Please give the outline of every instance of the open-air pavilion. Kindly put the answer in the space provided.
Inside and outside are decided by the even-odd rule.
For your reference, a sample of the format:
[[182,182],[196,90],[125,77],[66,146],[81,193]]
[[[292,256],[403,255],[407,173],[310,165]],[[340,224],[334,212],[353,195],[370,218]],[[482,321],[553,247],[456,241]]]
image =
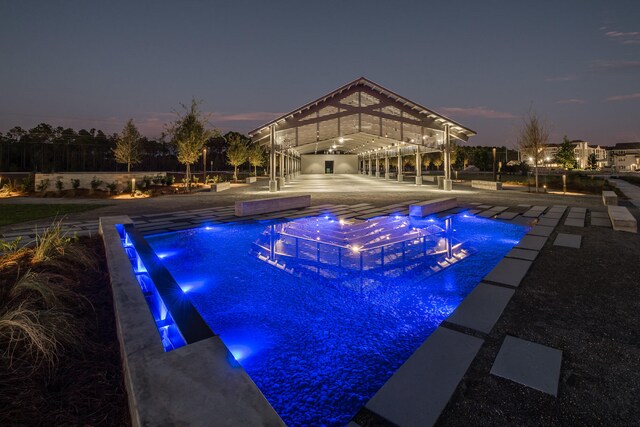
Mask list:
[[436,151],[444,153],[444,190],[452,190],[450,152],[452,138],[466,143],[470,137],[476,135],[474,131],[421,105],[407,99],[365,78],[361,77],[250,132],[252,141],[266,147],[269,152],[270,191],[275,192],[282,188],[300,173],[359,173],[391,180],[390,159],[397,158],[398,172],[395,179],[402,181],[402,156],[416,156],[416,184],[422,184],[421,167],[421,155]]

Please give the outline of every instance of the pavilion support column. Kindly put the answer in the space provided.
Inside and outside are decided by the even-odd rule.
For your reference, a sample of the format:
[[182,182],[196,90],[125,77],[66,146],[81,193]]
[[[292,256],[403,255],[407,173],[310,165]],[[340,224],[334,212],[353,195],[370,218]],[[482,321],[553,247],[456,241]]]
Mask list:
[[397,171],[398,169],[397,177],[397,181],[399,182],[403,182],[403,178],[402,161],[402,156],[401,151],[402,150],[398,149],[398,154]]
[[275,140],[275,127],[271,125],[270,130],[270,145],[269,168],[270,173],[269,190],[271,192],[275,192],[278,190],[276,178],[276,163]]
[[284,188],[286,182],[285,179],[284,167],[285,163],[284,158],[284,151],[282,150],[280,151],[279,164],[279,172],[278,183],[278,187],[280,190]]
[[376,178],[380,178],[380,164],[379,159],[380,161],[378,154],[376,154],[376,169],[375,174]]
[[422,185],[421,166],[421,161],[420,146],[416,146],[416,157],[415,161],[416,165],[416,175],[415,182],[416,180],[416,185]]
[[289,183],[291,180],[291,163],[290,165],[291,158],[288,152],[285,156],[285,183]]
[[445,150],[444,161],[444,169],[445,173],[444,182],[444,191],[452,191],[451,168],[450,156],[451,148],[450,139],[449,124],[445,124],[444,135]]
[[384,176],[385,180],[389,180],[390,176],[390,164],[389,160],[388,151],[385,151],[385,174]]
[[371,176],[373,175],[372,163],[371,156],[369,153],[368,160],[368,175]]

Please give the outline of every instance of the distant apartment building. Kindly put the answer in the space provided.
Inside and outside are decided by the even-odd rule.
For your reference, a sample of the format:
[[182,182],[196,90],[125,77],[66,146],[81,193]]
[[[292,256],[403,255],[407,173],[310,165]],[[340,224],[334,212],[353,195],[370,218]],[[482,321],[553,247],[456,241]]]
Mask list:
[[640,142],[629,142],[627,143],[617,143],[615,146],[608,149],[608,153],[610,161],[610,166],[617,172],[625,172],[640,171]]
[[[580,169],[587,169],[589,165],[588,163],[588,159],[591,154],[595,154],[598,168],[602,168],[607,166],[609,161],[607,149],[598,145],[590,145],[588,142],[580,140],[575,140],[570,142],[574,147],[574,152],[576,160],[577,166]],[[556,154],[562,144],[547,144],[545,147],[540,160],[540,165],[550,167],[559,167],[555,160]],[[522,159],[530,165],[533,165],[533,159],[521,152]]]

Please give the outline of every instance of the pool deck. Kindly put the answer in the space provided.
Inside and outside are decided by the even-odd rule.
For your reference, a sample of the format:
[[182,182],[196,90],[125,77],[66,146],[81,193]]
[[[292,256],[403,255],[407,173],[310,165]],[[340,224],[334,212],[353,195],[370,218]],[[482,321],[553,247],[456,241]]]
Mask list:
[[[520,286],[531,286],[526,277],[540,256],[558,246],[575,252],[577,257],[585,239],[592,233],[614,233],[603,208],[593,200],[553,198],[548,196],[524,195],[531,203],[515,203],[524,201],[522,197],[510,197],[503,194],[495,200],[493,194],[474,201],[464,197],[460,207],[441,214],[464,212],[482,217],[519,224],[535,225],[525,237],[484,279],[459,307],[391,378],[354,418],[349,425],[432,425],[436,422],[479,352],[514,295],[521,291]],[[521,340],[504,340],[510,346],[502,350],[494,373],[539,390],[534,382],[526,382],[556,368],[567,349],[557,349]],[[142,213],[130,216],[136,228],[146,235],[191,228],[210,223],[227,223],[240,221],[233,213],[233,205],[203,207],[173,212]],[[329,214],[340,218],[362,220],[385,214],[408,214],[408,204],[425,199],[408,190],[402,200],[390,197],[387,204],[363,202],[353,204],[339,203],[321,203],[302,210],[294,210],[246,218],[241,220],[293,219],[304,216]],[[540,354],[553,354],[547,365],[543,364],[533,371],[509,360],[509,355],[526,353],[527,345],[549,348]],[[64,230],[81,235],[94,235],[98,229],[98,221],[91,219],[64,222]],[[33,223],[3,229],[2,239],[11,240],[18,236],[28,239],[33,237]],[[558,375],[553,375],[545,384],[546,390],[558,390]],[[623,239],[638,241],[638,235],[618,234]],[[429,381],[411,381],[412,378],[423,378]],[[506,374],[503,368],[505,364],[509,367]],[[436,362],[448,361],[443,365]]]

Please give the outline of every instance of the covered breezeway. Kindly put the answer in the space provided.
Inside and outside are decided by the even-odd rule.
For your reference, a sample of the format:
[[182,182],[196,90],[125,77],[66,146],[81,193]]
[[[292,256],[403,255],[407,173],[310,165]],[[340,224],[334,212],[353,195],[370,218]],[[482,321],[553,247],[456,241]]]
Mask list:
[[[451,168],[450,155],[452,138],[464,142],[476,134],[473,130],[405,98],[365,78],[360,78],[322,97],[276,119],[250,132],[253,142],[263,145],[269,151],[270,191],[275,192],[283,189],[303,173],[346,174],[363,174],[402,182],[402,159],[407,156],[415,156],[416,168],[415,184],[422,184],[421,167],[423,154],[441,151],[444,155],[444,190],[451,191]],[[396,159],[398,170],[396,177],[390,174],[391,159]]]

